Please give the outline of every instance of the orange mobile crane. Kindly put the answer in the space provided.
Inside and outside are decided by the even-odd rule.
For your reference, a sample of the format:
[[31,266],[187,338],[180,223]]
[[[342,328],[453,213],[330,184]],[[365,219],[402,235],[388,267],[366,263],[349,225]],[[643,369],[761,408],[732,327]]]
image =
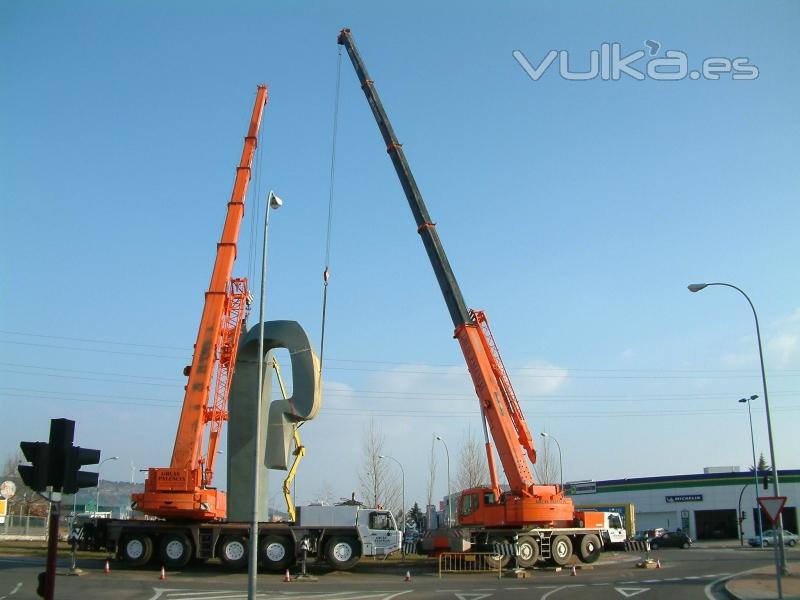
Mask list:
[[[601,539],[608,538],[601,513],[588,514],[575,511],[572,500],[557,485],[537,485],[528,464],[537,462],[534,444],[484,313],[467,308],[431,218],[378,94],[356,47],[350,29],[342,29],[337,40],[347,51],[383,138],[416,222],[417,228],[433,268],[455,328],[454,336],[459,342],[480,403],[491,486],[463,491],[459,502],[458,523],[471,536],[471,543],[484,550],[491,548],[498,542],[509,542],[519,537],[520,566],[530,566],[540,558],[552,559],[562,565],[572,556],[572,543],[578,544],[581,559],[592,563],[599,555]],[[489,432],[495,442],[499,458],[509,484],[509,491],[501,492]]]
[[[211,487],[221,428],[227,417],[227,402],[240,335],[249,307],[247,279],[231,277],[237,250],[237,243],[258,135],[264,108],[268,100],[267,85],[259,85],[254,106],[222,233],[199,327],[191,365],[183,371],[188,379],[170,466],[165,468],[149,468],[144,492],[132,496],[133,508],[148,515],[199,520],[222,519],[226,514],[226,498],[224,492]],[[203,452],[204,435],[208,428],[208,439]]]

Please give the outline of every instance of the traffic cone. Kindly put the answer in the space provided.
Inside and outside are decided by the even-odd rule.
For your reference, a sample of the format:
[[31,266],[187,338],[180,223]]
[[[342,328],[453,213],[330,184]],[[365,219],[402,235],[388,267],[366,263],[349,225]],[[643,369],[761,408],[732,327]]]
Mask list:
[[577,575],[576,568],[573,564],[572,569],[571,576],[575,576]]
[[110,569],[110,565],[109,560],[106,560],[104,568],[104,573],[108,574],[111,570]]
[[659,558],[656,562],[656,568],[659,569],[661,568],[661,565],[660,560]]
[[407,570],[404,579],[405,582],[410,582],[411,580],[410,570]]
[[159,579],[162,580],[166,580],[166,575],[164,566],[162,566]]
[[290,573],[288,569],[286,569],[285,574],[283,581],[288,583],[292,581]]

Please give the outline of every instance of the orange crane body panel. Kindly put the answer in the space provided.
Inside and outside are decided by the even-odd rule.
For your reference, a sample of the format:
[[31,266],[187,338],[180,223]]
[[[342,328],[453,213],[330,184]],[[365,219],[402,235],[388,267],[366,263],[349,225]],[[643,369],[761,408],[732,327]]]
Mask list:
[[[171,461],[170,468],[149,468],[144,493],[132,495],[136,510],[155,516],[205,520],[226,517],[226,495],[211,486],[219,434],[222,422],[227,419],[227,396],[244,316],[247,293],[246,280],[231,278],[237,251],[237,242],[244,213],[244,206],[264,108],[268,100],[267,86],[259,85],[257,94],[223,227],[197,335]],[[209,422],[212,423],[205,455],[203,455],[203,438]],[[217,383],[212,393],[215,372],[217,376]]]

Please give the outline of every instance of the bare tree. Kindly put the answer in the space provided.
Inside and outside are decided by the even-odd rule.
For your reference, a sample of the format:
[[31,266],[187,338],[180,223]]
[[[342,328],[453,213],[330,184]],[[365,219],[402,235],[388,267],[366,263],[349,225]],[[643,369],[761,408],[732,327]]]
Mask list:
[[379,457],[384,454],[385,436],[382,431],[375,423],[374,419],[371,419],[365,429],[362,444],[362,463],[359,475],[360,490],[366,504],[373,507],[383,506],[395,512],[401,511],[402,502],[400,490],[401,486],[400,480],[389,477],[390,465]]
[[553,449],[553,443],[550,437],[540,437],[540,444],[536,447],[537,460],[534,466],[534,472],[538,483],[543,484],[552,484],[560,482],[560,468],[558,455],[557,451]]
[[317,499],[327,504],[333,504],[335,498],[333,488],[331,484],[328,480],[323,480],[320,488],[317,492]]
[[436,442],[435,435],[432,437],[430,454],[428,464],[428,472],[426,502],[426,509],[433,504],[433,497],[435,485],[437,469],[438,464],[436,450],[435,446]]
[[486,457],[483,446],[477,438],[471,428],[468,429],[460,450],[458,471],[456,480],[458,491],[479,486],[488,485],[489,479]]

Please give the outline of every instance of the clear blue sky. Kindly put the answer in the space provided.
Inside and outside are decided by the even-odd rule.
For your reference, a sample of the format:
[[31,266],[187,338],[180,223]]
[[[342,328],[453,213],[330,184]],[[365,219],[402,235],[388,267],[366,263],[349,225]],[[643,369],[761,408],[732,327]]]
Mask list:
[[[168,465],[183,391],[182,368],[188,361],[257,83],[270,85],[255,190],[261,199],[272,188],[286,200],[271,224],[267,317],[299,320],[319,343],[338,29],[350,26],[406,152],[469,305],[486,310],[534,436],[546,429],[562,443],[566,480],[698,472],[706,465],[750,465],[749,428],[741,396],[762,395],[752,315],[744,299],[730,289],[685,290],[693,281],[726,281],[748,291],[761,317],[779,467],[800,468],[800,280],[797,269],[798,201],[797,141],[800,136],[797,27],[800,7],[796,2],[628,3],[429,3],[149,2],[6,2],[0,8],[0,197],[2,201],[2,310],[0,314],[0,397],[3,406],[1,456],[12,456],[20,440],[46,439],[50,417],[75,418],[78,443],[121,458],[103,466],[103,478],[127,480],[131,468]],[[368,106],[346,56],[342,68],[324,410],[302,430],[309,451],[298,477],[298,501],[313,501],[327,483],[338,498],[356,490],[363,428],[372,416],[386,433],[386,451],[405,464],[407,503],[425,500],[425,465],[433,435],[447,439],[455,472],[459,446],[468,428],[481,432],[477,407],[443,301]],[[709,57],[746,58],[760,70],[757,80],[565,81],[554,66],[533,82],[511,55],[517,49],[537,64],[551,50],[566,50],[575,69],[587,68],[590,51],[618,41],[624,55],[644,48],[645,39],[687,54],[691,69]],[[252,196],[243,228],[236,274],[249,275]],[[753,404],[757,451],[767,452],[764,405]],[[446,490],[442,455],[437,496]]]

